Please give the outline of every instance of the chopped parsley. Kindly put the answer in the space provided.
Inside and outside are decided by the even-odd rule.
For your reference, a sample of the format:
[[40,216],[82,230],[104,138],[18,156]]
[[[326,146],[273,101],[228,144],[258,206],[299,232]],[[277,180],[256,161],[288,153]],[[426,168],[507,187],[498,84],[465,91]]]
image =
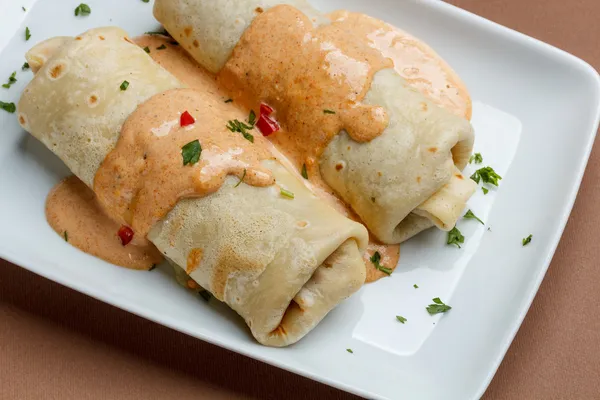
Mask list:
[[16,75],[16,71],[14,71],[10,76],[7,83],[2,85],[3,88],[7,88],[7,89],[11,87],[11,85],[17,82]]
[[349,348],[348,348],[345,350],[349,353],[353,354],[353,350]]
[[483,159],[481,153],[476,153],[470,156],[469,163],[472,164],[473,162],[477,164],[481,164],[483,161]]
[[212,295],[209,291],[205,290],[203,290],[199,292],[199,295],[207,302],[209,302],[212,296]]
[[24,71],[30,68],[29,64],[27,63],[29,62],[25,62],[22,67],[22,71]]
[[325,114],[336,114],[335,111],[330,110],[328,109],[324,109],[323,112]]
[[393,269],[385,267],[380,264],[381,259],[381,255],[377,250],[370,258],[370,260],[373,264],[377,270],[381,271],[388,275],[391,275]]
[[227,125],[227,129],[228,129],[232,132],[238,132],[242,134],[245,139],[253,143],[254,143],[254,136],[247,132],[247,130],[250,130],[254,128],[236,119],[234,120],[229,120]]
[[482,187],[482,193],[483,191],[484,195],[487,195],[489,191],[490,190],[484,187]]
[[256,121],[256,115],[254,111],[255,110],[250,110],[248,121],[248,122],[251,126],[255,126],[254,125]]
[[239,181],[234,187],[235,188],[237,188],[243,181],[246,175],[247,171],[245,168],[243,171],[243,174]]
[[142,0],[142,2],[147,3],[149,3],[150,0]]
[[308,176],[306,164],[303,164],[301,172],[301,174],[304,179],[308,179]]
[[159,50],[163,50],[167,48],[165,44],[163,44],[155,49]]
[[87,4],[83,3],[80,4],[80,5],[76,7],[74,11],[74,15],[77,16],[81,15],[82,16],[86,16],[90,14],[91,13],[91,9]]
[[464,244],[464,237],[458,228],[455,226],[453,229],[448,232],[447,243],[449,245],[453,244],[457,246],[459,248],[461,248],[460,244]]
[[437,297],[432,300],[434,303],[426,307],[427,312],[431,315],[439,314],[440,313],[444,313],[452,309],[452,307],[443,303],[440,299],[441,298]]
[[127,90],[128,86],[129,86],[129,82],[125,80],[125,82],[124,80],[120,86],[120,90],[123,91]]
[[294,199],[294,193],[283,188],[280,189],[280,194],[284,197],[291,198],[289,199]]
[[463,218],[468,219],[474,219],[481,223],[483,225],[485,225],[485,223],[472,212],[473,211],[469,209],[466,214],[465,214]]
[[183,165],[193,165],[199,161],[202,149],[200,143],[198,139],[188,143],[182,147],[182,151]]
[[29,28],[30,27],[26,27],[25,34],[25,40],[28,41],[31,37],[31,32]]
[[0,102],[0,108],[9,113],[13,113],[16,111],[16,107],[14,103],[8,103],[1,101]]
[[481,168],[474,172],[470,178],[476,182],[476,183],[480,183],[481,180],[483,183],[487,183],[493,185],[498,186],[498,181],[503,178],[497,174],[492,167],[487,167]]
[[413,287],[416,289],[420,287],[416,284],[413,285]]
[[150,52],[150,50],[148,46],[147,46],[143,48],[144,51],[149,54]]
[[396,318],[400,323],[405,324],[405,323],[407,320],[407,319],[401,316],[396,316]]
[[25,12],[26,12],[26,8],[22,6],[22,10]]
[[225,99],[224,103],[229,103],[233,102],[233,99],[230,98],[226,100]]
[[532,234],[531,234],[527,237],[522,239],[522,246],[526,246],[527,245],[531,242],[532,238]]
[[64,235],[64,239],[67,243],[69,241],[68,238],[68,232],[66,231],[64,231],[63,237]]

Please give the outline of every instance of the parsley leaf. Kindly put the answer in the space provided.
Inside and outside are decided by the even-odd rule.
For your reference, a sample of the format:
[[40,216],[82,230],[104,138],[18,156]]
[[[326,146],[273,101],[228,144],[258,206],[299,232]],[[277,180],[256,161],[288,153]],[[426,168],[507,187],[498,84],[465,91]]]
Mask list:
[[324,109],[323,112],[325,114],[336,114],[335,111],[330,110],[328,109]]
[[159,50],[163,50],[167,48],[165,44],[163,44],[155,49]]
[[29,62],[25,62],[22,67],[22,71],[24,71],[30,68],[29,64],[27,63]]
[[381,254],[377,251],[370,257],[370,261],[372,262],[376,269],[381,271],[388,275],[391,275],[393,269],[385,267],[380,264],[381,258]]
[[469,160],[469,164],[472,164],[474,161],[476,164],[480,164],[484,161],[483,160],[481,153],[476,153],[472,155],[471,156]]
[[416,284],[413,285],[413,287],[416,289],[420,287]]
[[304,179],[308,179],[308,176],[306,164],[303,164],[301,172],[301,174]]
[[80,16],[78,15],[86,16],[90,14],[91,13],[91,9],[90,8],[87,4],[83,3],[80,4],[80,5],[75,8],[74,12],[75,16]]
[[438,313],[444,313],[452,309],[452,307],[443,303],[440,299],[439,297],[432,300],[435,304],[431,304],[425,308],[430,315],[440,314]]
[[481,223],[483,225],[485,225],[485,223],[472,212],[473,211],[469,209],[465,215],[464,216],[465,219],[474,219]]
[[202,149],[199,140],[195,140],[188,143],[182,147],[182,152],[183,164],[184,166],[188,164],[193,165],[199,161]]
[[236,119],[234,120],[229,120],[227,125],[226,127],[232,132],[238,132],[242,134],[245,139],[253,143],[254,143],[254,138],[255,137],[246,131],[254,128]]
[[477,170],[470,178],[476,182],[476,183],[480,183],[481,180],[484,183],[488,183],[493,185],[498,186],[498,181],[503,178],[497,174],[492,167],[488,166]]
[[482,193],[483,191],[484,195],[487,195],[489,191],[490,190],[484,187],[482,187]]
[[7,83],[2,85],[3,88],[7,88],[7,89],[11,87],[11,85],[17,82],[16,75],[16,71],[14,71],[10,76]]
[[529,236],[523,239],[522,240],[522,246],[526,246],[527,245],[531,242],[532,238],[532,234],[529,235]]
[[404,324],[407,320],[407,319],[401,316],[396,316],[396,318],[400,323]]
[[149,54],[150,52],[150,50],[148,46],[147,46],[143,48],[144,51]]
[[237,188],[243,181],[246,175],[247,171],[245,168],[244,168],[242,177],[241,177],[239,181],[234,187],[235,188]]
[[349,348],[345,350],[348,351],[346,352],[353,354],[353,350]]
[[129,86],[129,82],[125,80],[125,82],[124,80],[120,86],[120,90],[123,91],[127,90],[128,86]]
[[25,12],[26,12],[26,8],[22,6],[22,10]]
[[8,103],[1,101],[0,102],[0,108],[9,113],[13,113],[16,111],[16,107],[14,103]]
[[256,115],[254,111],[252,110],[250,110],[248,121],[248,122],[251,126],[255,126],[254,125],[256,121]]
[[448,232],[447,243],[448,245],[453,244],[457,246],[459,248],[461,248],[460,244],[464,243],[464,237],[458,228],[455,226],[453,229]]
[[280,189],[280,194],[285,197],[292,199],[294,199],[294,193],[283,188]]
[[142,0],[142,2],[147,3],[149,3],[150,0]]
[[25,34],[25,38],[27,42],[31,37],[31,32],[29,28],[30,27],[26,27]]

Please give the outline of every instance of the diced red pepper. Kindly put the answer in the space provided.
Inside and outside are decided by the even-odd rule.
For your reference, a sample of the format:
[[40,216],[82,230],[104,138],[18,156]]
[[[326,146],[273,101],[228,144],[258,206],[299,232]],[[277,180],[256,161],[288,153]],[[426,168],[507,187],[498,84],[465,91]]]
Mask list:
[[256,123],[256,125],[260,131],[264,136],[268,136],[275,132],[279,131],[280,127],[278,123],[273,119],[267,115],[261,113],[260,117]]
[[264,115],[269,116],[272,114],[274,110],[268,105],[264,103],[261,103],[260,108],[260,115]]
[[180,123],[181,127],[183,127],[194,124],[195,122],[195,120],[188,111],[184,111],[181,115],[180,119]]
[[134,234],[133,230],[127,226],[123,225],[119,229],[117,234],[119,237],[123,246],[125,246],[129,243],[130,243],[133,238]]

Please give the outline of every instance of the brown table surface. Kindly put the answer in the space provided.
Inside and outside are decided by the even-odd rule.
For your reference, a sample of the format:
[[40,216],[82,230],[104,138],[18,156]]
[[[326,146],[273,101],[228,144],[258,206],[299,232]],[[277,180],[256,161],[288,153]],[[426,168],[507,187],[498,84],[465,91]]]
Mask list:
[[[0,399],[109,399],[113,398],[142,399],[237,399],[250,398],[273,399],[350,399],[356,397],[222,349],[132,315],[42,278],[0,259]],[[600,300],[600,225],[595,213],[600,195],[600,157],[597,146],[592,154],[576,204],[551,266],[531,309],[486,395],[485,399],[600,399]],[[600,69],[600,0],[450,0],[456,5],[569,51]]]

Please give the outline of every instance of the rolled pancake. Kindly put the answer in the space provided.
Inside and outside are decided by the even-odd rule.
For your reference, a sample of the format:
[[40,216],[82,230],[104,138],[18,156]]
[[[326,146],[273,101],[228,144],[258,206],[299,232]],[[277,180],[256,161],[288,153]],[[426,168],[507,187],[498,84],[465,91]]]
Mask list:
[[[473,148],[474,136],[473,128],[468,121],[437,105],[409,83],[393,69],[382,69],[376,73],[363,103],[383,107],[388,114],[389,124],[380,136],[367,142],[354,141],[343,129],[331,140],[318,160],[322,178],[360,217],[370,230],[380,241],[390,244],[399,243],[432,226],[448,231],[455,225],[468,199],[475,192],[475,183],[463,177],[460,172],[466,165]],[[315,26],[332,23],[312,9],[303,1],[279,1],[275,2],[237,1],[235,7],[227,7],[225,2],[214,2],[206,0],[156,0],[153,14],[176,39],[182,41],[189,52],[200,64],[213,71],[223,71],[229,68],[228,60],[237,53],[234,43],[241,45],[240,41],[253,20],[278,4],[287,4],[302,10]],[[284,39],[271,38],[270,45],[276,46],[274,53],[281,53],[289,43]],[[377,49],[364,37],[356,36],[355,44]],[[282,88],[295,83],[278,82]],[[278,61],[264,59],[264,65]],[[464,114],[471,114],[469,102]],[[260,81],[262,85],[273,85],[273,82]],[[292,103],[291,97],[281,100],[286,103]],[[334,45],[331,53],[340,52]],[[271,51],[265,51],[265,57],[270,56]],[[381,21],[381,27],[389,27]],[[332,59],[340,59],[337,53]],[[294,94],[303,93],[300,88]],[[246,44],[252,40],[244,38]],[[294,63],[303,62],[295,58]],[[236,26],[231,29],[222,28]]]
[[[275,186],[258,187],[240,183],[238,177],[228,176],[218,192],[204,197],[183,199],[160,221],[153,226],[148,237],[163,254],[187,271],[195,281],[242,316],[259,342],[271,346],[285,346],[300,340],[334,307],[361,287],[365,279],[365,269],[361,256],[367,245],[368,234],[363,226],[340,215],[316,197],[275,159],[267,159],[262,164],[271,171],[278,183],[295,194],[294,200],[283,197]],[[27,52],[27,60],[39,60],[39,70],[19,100],[18,117],[21,125],[50,149],[90,188],[94,188],[94,178],[104,159],[116,145],[123,125],[130,114],[153,95],[184,86],[130,40],[122,29],[100,28],[91,30],[75,38],[44,42]],[[222,100],[217,97],[197,118],[208,118]],[[124,79],[130,83],[126,91],[119,88]]]

